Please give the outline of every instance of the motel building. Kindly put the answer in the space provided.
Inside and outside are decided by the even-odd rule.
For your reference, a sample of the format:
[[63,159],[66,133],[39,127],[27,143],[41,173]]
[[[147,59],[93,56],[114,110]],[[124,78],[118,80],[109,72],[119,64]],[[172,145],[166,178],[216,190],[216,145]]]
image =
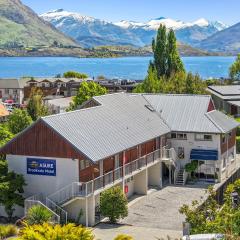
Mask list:
[[24,175],[27,185],[25,189],[25,209],[16,209],[16,215],[22,217],[32,205],[39,204],[51,210],[55,221],[64,222],[68,219],[77,219],[79,212],[84,212],[81,221],[87,226],[92,226],[100,220],[99,207],[101,193],[105,190],[114,186],[120,186],[128,198],[135,194],[146,195],[149,188],[154,187],[160,189],[166,184],[177,184],[182,185],[186,184],[187,174],[183,167],[193,160],[198,160],[200,164],[197,170],[199,181],[214,182],[223,182],[237,170],[235,141],[237,122],[215,109],[211,96],[189,95],[162,95],[118,93],[95,97],[83,104],[80,110],[45,117],[40,119],[17,136],[0,150],[0,154],[5,154],[11,170]]

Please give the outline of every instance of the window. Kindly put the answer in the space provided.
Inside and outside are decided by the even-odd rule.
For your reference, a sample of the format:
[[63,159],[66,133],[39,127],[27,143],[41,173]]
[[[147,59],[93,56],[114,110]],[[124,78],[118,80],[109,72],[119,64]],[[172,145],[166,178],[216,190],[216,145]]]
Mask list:
[[224,144],[226,141],[226,136],[224,135],[222,135],[222,143]]
[[178,147],[178,158],[180,159],[184,159],[185,157],[184,151],[184,147]]
[[203,141],[212,141],[212,135],[206,134],[196,134],[195,137],[196,140]]
[[82,160],[80,162],[80,170],[86,169],[85,168],[85,162],[86,161]]
[[187,138],[187,134],[183,133],[171,133],[171,138],[173,139],[186,140]]
[[9,94],[9,89],[5,89],[4,93],[5,91],[5,94]]
[[177,138],[177,134],[175,133],[171,133],[171,137],[172,139],[176,139]]
[[224,158],[223,161],[223,171],[226,167],[226,158]]

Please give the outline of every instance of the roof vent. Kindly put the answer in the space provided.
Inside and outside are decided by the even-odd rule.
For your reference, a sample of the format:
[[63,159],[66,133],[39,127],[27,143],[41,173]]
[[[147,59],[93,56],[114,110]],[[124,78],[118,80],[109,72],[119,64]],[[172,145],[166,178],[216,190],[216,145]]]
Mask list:
[[155,109],[150,105],[145,105],[146,108],[152,112],[155,112]]

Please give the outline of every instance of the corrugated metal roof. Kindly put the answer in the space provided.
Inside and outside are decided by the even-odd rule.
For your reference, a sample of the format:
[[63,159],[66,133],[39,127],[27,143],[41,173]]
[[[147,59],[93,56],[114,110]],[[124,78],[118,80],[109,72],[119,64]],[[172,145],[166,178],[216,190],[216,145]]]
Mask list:
[[217,125],[217,127],[221,129],[223,133],[229,132],[230,131],[235,128],[239,126],[239,123],[234,120],[234,119],[229,117],[223,113],[219,111],[215,110],[215,111],[208,112],[206,115],[213,123]]
[[170,129],[158,115],[157,113],[148,109],[145,105],[149,104],[142,95],[130,95],[122,93],[118,94],[111,94],[93,98],[101,104],[100,106],[79,110],[72,112],[46,117],[42,120],[46,123],[71,143],[92,161],[97,161],[113,155],[126,149],[130,148],[164,134],[168,133]]
[[207,117],[205,114],[207,112],[209,104],[211,97],[206,95],[181,95],[177,94],[161,95],[151,95],[145,94],[144,96],[147,100],[156,110],[156,111],[160,113],[162,117],[167,123],[170,127],[172,131],[193,132],[217,133],[221,132],[219,128],[211,121]]
[[240,98],[240,85],[226,85],[222,86],[208,86],[207,90],[211,93],[214,94],[219,97],[223,99],[229,99]]

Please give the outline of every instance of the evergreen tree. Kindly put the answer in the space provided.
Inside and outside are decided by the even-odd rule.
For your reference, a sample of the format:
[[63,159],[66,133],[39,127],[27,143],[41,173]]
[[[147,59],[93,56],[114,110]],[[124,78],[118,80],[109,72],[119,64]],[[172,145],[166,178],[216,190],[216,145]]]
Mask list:
[[156,68],[157,72],[157,75],[160,79],[160,77],[165,75],[166,74],[167,66],[167,34],[165,25],[160,25],[159,29],[158,29],[156,41],[154,39],[152,45],[154,56],[154,64]]
[[180,72],[185,72],[184,66],[182,61],[179,55],[177,47],[177,42],[174,31],[173,32],[172,28],[168,34],[167,45],[167,66],[166,75],[169,77],[173,74]]

